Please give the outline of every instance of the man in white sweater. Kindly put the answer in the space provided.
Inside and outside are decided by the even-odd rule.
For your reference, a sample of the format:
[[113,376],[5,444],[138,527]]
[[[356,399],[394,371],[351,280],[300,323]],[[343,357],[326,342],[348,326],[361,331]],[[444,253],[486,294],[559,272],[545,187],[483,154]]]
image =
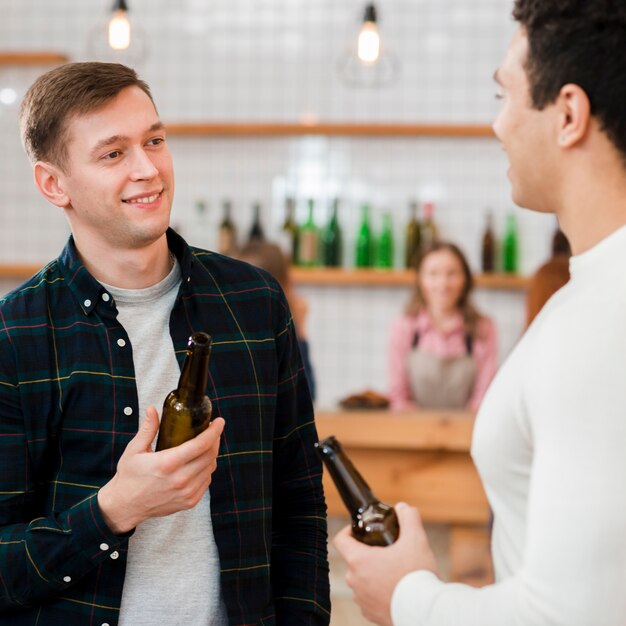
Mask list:
[[514,16],[521,24],[495,77],[503,105],[493,127],[507,154],[513,199],[518,205],[541,212],[555,212],[572,248],[571,279],[546,305],[496,376],[477,415],[472,452],[494,513],[492,548],[497,582],[481,589],[441,582],[416,509],[403,504],[397,506],[401,531],[399,540],[388,548],[371,548],[356,542],[345,528],[334,541],[348,563],[348,581],[365,616],[380,625],[409,626],[621,626],[626,624],[626,111],[626,1],[617,0],[516,0]]

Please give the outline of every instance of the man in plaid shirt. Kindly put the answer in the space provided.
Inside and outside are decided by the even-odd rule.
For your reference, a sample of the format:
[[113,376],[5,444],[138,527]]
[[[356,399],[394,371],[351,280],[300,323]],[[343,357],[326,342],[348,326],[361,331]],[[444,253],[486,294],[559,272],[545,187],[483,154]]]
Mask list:
[[[220,255],[190,247],[168,226],[174,187],[173,167],[165,133],[146,84],[130,69],[118,64],[70,63],[41,76],[27,92],[20,114],[22,136],[41,195],[64,211],[73,233],[61,255],[0,303],[0,625],[196,626],[329,624],[329,600],[325,510],[320,464],[312,449],[316,436],[312,406],[288,306],[278,283],[264,271]],[[214,337],[207,393],[218,416],[207,431],[174,449],[153,452],[159,412],[165,394],[176,385],[189,336],[202,329]]]

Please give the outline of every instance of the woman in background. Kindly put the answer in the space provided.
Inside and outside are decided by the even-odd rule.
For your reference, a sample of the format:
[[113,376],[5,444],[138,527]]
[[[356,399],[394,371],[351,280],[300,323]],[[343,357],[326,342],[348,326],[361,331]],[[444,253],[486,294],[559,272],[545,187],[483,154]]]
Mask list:
[[462,252],[455,244],[437,241],[422,254],[417,265],[417,281],[410,301],[403,316],[394,321],[391,329],[390,350],[390,404],[392,409],[399,410],[414,408],[461,409],[476,411],[496,371],[498,355],[496,330],[492,321],[478,312],[471,302],[470,296],[473,286],[473,280],[469,266]]
[[264,240],[256,240],[247,244],[239,251],[238,258],[267,271],[278,281],[284,291],[290,307],[294,322],[294,325],[312,400],[316,398],[316,382],[310,358],[306,324],[306,319],[308,312],[308,302],[294,290],[290,277],[289,268],[289,261],[278,245]]

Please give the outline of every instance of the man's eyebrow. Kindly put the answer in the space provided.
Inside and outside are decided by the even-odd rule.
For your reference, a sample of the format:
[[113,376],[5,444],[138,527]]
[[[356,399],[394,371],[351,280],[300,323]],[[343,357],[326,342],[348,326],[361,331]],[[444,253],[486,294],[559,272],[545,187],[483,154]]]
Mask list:
[[[91,154],[94,155],[106,147],[115,143],[122,143],[127,141],[131,138],[123,135],[113,135],[97,142],[91,151]],[[150,133],[165,129],[163,122],[159,121],[151,125],[146,131],[146,133]]]

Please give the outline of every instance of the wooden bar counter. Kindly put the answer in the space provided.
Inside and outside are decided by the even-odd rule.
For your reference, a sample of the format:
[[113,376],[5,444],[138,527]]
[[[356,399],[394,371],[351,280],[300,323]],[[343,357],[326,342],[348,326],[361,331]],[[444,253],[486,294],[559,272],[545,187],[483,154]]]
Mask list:
[[[418,411],[401,413],[384,410],[353,410],[347,411],[319,411],[315,414],[319,439],[332,435],[336,437],[378,497],[389,504],[405,501],[418,507],[424,522],[450,525],[451,530],[449,554],[450,578],[476,584],[490,582],[492,574],[488,561],[489,549],[488,527],[490,511],[482,485],[470,455],[471,439],[474,420],[473,414],[461,411]],[[324,484],[329,514],[346,516],[346,510],[329,476],[324,471]]]

